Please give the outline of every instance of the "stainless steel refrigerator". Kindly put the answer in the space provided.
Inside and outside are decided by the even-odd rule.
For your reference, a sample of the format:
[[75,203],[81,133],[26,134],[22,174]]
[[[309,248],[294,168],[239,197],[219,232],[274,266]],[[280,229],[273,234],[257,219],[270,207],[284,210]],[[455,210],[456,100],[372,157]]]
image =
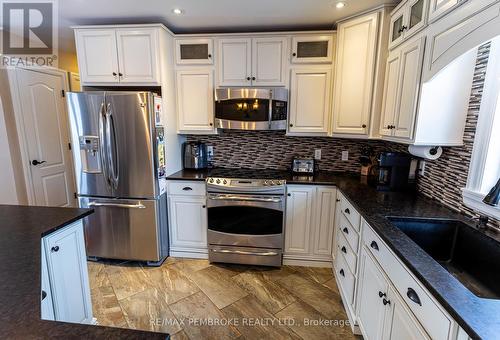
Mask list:
[[84,222],[87,255],[90,257],[144,261],[151,265],[160,264],[168,255],[167,203],[165,189],[165,160],[164,129],[158,124],[161,108],[161,98],[149,92],[75,92],[68,94],[67,98],[71,129],[72,147],[77,183],[77,197],[81,208],[95,208],[95,213],[86,218]]

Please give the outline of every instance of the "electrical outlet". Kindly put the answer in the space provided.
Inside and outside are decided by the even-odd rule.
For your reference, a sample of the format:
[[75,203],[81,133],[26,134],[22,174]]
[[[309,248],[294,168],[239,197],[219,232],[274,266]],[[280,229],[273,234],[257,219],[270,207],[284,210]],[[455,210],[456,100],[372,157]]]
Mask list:
[[322,154],[321,149],[316,149],[314,153],[314,156],[315,160],[321,160]]
[[214,154],[214,150],[213,146],[209,145],[208,147],[207,145],[207,161],[212,163]]
[[342,151],[342,161],[348,161],[349,157],[349,151]]

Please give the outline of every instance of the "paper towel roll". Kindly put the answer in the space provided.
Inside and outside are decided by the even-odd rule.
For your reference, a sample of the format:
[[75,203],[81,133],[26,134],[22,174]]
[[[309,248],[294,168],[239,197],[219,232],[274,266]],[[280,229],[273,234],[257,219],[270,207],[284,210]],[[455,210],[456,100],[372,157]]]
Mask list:
[[427,146],[420,146],[410,145],[408,149],[410,153],[411,154],[418,157],[430,160],[435,160],[439,158],[442,154],[443,150],[441,147]]

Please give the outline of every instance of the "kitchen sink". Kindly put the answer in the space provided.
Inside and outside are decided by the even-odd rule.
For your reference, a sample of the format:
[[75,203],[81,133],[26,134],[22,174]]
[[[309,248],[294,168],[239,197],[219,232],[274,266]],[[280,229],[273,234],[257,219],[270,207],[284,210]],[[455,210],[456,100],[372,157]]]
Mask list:
[[500,243],[492,239],[461,221],[453,220],[392,217],[387,217],[391,222],[402,231],[428,254],[454,276],[475,295],[482,298],[500,299]]

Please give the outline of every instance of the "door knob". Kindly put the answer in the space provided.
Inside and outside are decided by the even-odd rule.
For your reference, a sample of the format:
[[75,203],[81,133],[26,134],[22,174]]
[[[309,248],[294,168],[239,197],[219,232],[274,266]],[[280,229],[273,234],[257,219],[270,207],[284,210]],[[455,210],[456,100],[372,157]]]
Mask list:
[[36,166],[41,164],[46,163],[46,161],[42,161],[34,160],[30,163],[32,163],[32,165]]

